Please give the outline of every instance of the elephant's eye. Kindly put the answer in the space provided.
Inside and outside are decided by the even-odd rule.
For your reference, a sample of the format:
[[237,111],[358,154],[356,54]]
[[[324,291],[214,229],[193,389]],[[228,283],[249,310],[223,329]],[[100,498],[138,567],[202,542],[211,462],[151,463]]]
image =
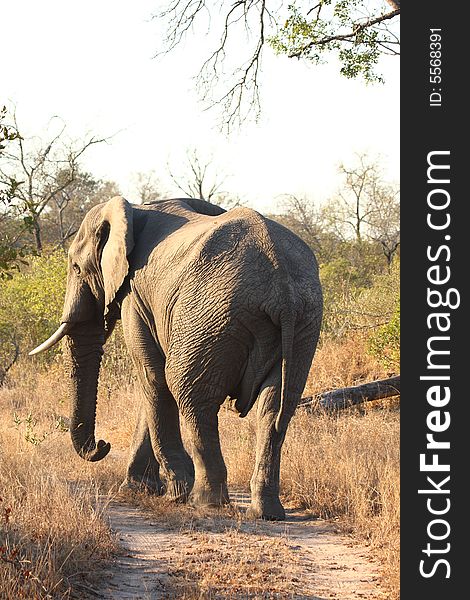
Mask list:
[[81,271],[81,270],[78,264],[74,263],[73,262],[72,267],[73,269],[77,275],[80,275]]

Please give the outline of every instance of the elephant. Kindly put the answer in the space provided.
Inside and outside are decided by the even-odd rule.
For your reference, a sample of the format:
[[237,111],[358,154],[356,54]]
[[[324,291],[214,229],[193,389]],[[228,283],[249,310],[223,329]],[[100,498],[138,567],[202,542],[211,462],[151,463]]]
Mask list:
[[[70,433],[75,451],[87,461],[99,461],[108,454],[111,444],[95,438],[97,384],[103,347],[118,319],[121,319],[126,344],[136,372],[141,401],[124,486],[145,485],[149,490],[197,506],[219,506],[228,503],[227,472],[221,450],[218,427],[218,411],[227,398],[242,418],[256,405],[256,457],[251,482],[251,502],[247,513],[255,518],[281,520],[286,517],[279,495],[281,449],[289,422],[301,397],[317,344],[322,316],[322,295],[317,262],[311,249],[289,229],[249,208],[239,206],[228,211],[199,199],[171,199],[136,205],[119,196],[89,209],[69,249],[66,293],[61,323],[56,333],[29,354],[45,351],[63,338],[63,356],[70,387],[71,405]],[[184,418],[191,444],[191,457],[182,443],[180,417]]]

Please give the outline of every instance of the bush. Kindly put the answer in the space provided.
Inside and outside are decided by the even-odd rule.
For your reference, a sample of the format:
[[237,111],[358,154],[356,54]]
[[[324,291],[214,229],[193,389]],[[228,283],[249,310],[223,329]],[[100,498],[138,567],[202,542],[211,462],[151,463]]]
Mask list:
[[[1,281],[0,286],[0,382],[18,347],[20,356],[26,354],[50,336],[60,324],[66,287],[67,257],[62,250],[45,255],[30,258],[28,269],[12,275],[11,279]],[[109,381],[118,379],[124,383],[128,383],[131,377],[129,370],[129,360],[121,326],[118,322],[114,332],[106,344],[103,364],[104,368],[104,375],[101,379],[101,384],[107,386]],[[61,353],[59,343],[56,347],[34,359],[44,364],[48,364]]]
[[368,341],[368,351],[381,362],[385,368],[394,372],[399,372],[400,350],[400,292],[399,269],[399,260],[395,260],[389,272],[374,278],[373,286],[369,289],[362,292],[358,300],[358,312],[363,314],[363,323],[365,327],[369,326],[371,330]]
[[355,311],[360,317],[359,323],[363,325],[368,325],[376,327],[381,327],[391,320],[396,310],[400,297],[400,264],[397,258],[393,263],[389,271],[374,276],[372,284],[369,288],[362,290],[355,307]]
[[12,349],[12,342],[17,343],[22,354],[33,348],[46,339],[56,330],[60,322],[65,292],[67,264],[66,256],[62,250],[42,256],[31,257],[29,266],[24,271],[16,273],[8,280],[2,281],[0,285],[0,360],[3,364],[7,362]]
[[371,283],[367,284],[354,267],[346,259],[340,258],[321,266],[320,273],[324,294],[324,300],[325,308],[324,312],[323,333],[328,336],[339,337],[346,332],[359,330],[372,329],[383,326],[391,320],[399,300],[399,259],[395,260],[389,272],[371,275]]
[[379,328],[375,333],[370,336],[368,345],[370,353],[374,356],[387,368],[395,372],[399,371],[400,351],[400,307],[398,303],[391,320],[385,325]]
[[323,334],[328,336],[337,337],[341,336],[348,327],[348,320],[347,315],[351,306],[356,300],[362,288],[360,275],[357,271],[346,258],[340,257],[320,266],[320,278],[323,290],[324,302],[324,312],[322,330]]

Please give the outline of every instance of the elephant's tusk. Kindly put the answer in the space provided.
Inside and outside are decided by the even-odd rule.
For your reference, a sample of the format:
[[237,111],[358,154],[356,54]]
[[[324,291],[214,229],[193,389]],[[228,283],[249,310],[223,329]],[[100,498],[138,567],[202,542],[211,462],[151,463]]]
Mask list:
[[69,332],[72,327],[72,324],[66,322],[61,324],[54,334],[44,342],[37,347],[28,353],[30,356],[38,354],[50,348],[56,344]]

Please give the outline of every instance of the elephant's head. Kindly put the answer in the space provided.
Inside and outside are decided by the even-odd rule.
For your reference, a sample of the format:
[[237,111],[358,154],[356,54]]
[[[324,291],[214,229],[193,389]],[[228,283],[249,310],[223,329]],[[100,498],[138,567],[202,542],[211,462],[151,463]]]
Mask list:
[[72,399],[72,410],[70,430],[74,447],[81,457],[90,461],[98,461],[105,457],[110,449],[110,444],[103,441],[95,442],[96,395],[99,371],[104,342],[116,320],[113,302],[126,277],[129,267],[127,257],[134,247],[133,224],[133,209],[125,199],[118,196],[103,204],[93,207],[84,219],[68,253],[68,264],[67,287],[61,326],[49,339],[29,354],[36,354],[51,347],[64,337],[64,359],[69,374]]

